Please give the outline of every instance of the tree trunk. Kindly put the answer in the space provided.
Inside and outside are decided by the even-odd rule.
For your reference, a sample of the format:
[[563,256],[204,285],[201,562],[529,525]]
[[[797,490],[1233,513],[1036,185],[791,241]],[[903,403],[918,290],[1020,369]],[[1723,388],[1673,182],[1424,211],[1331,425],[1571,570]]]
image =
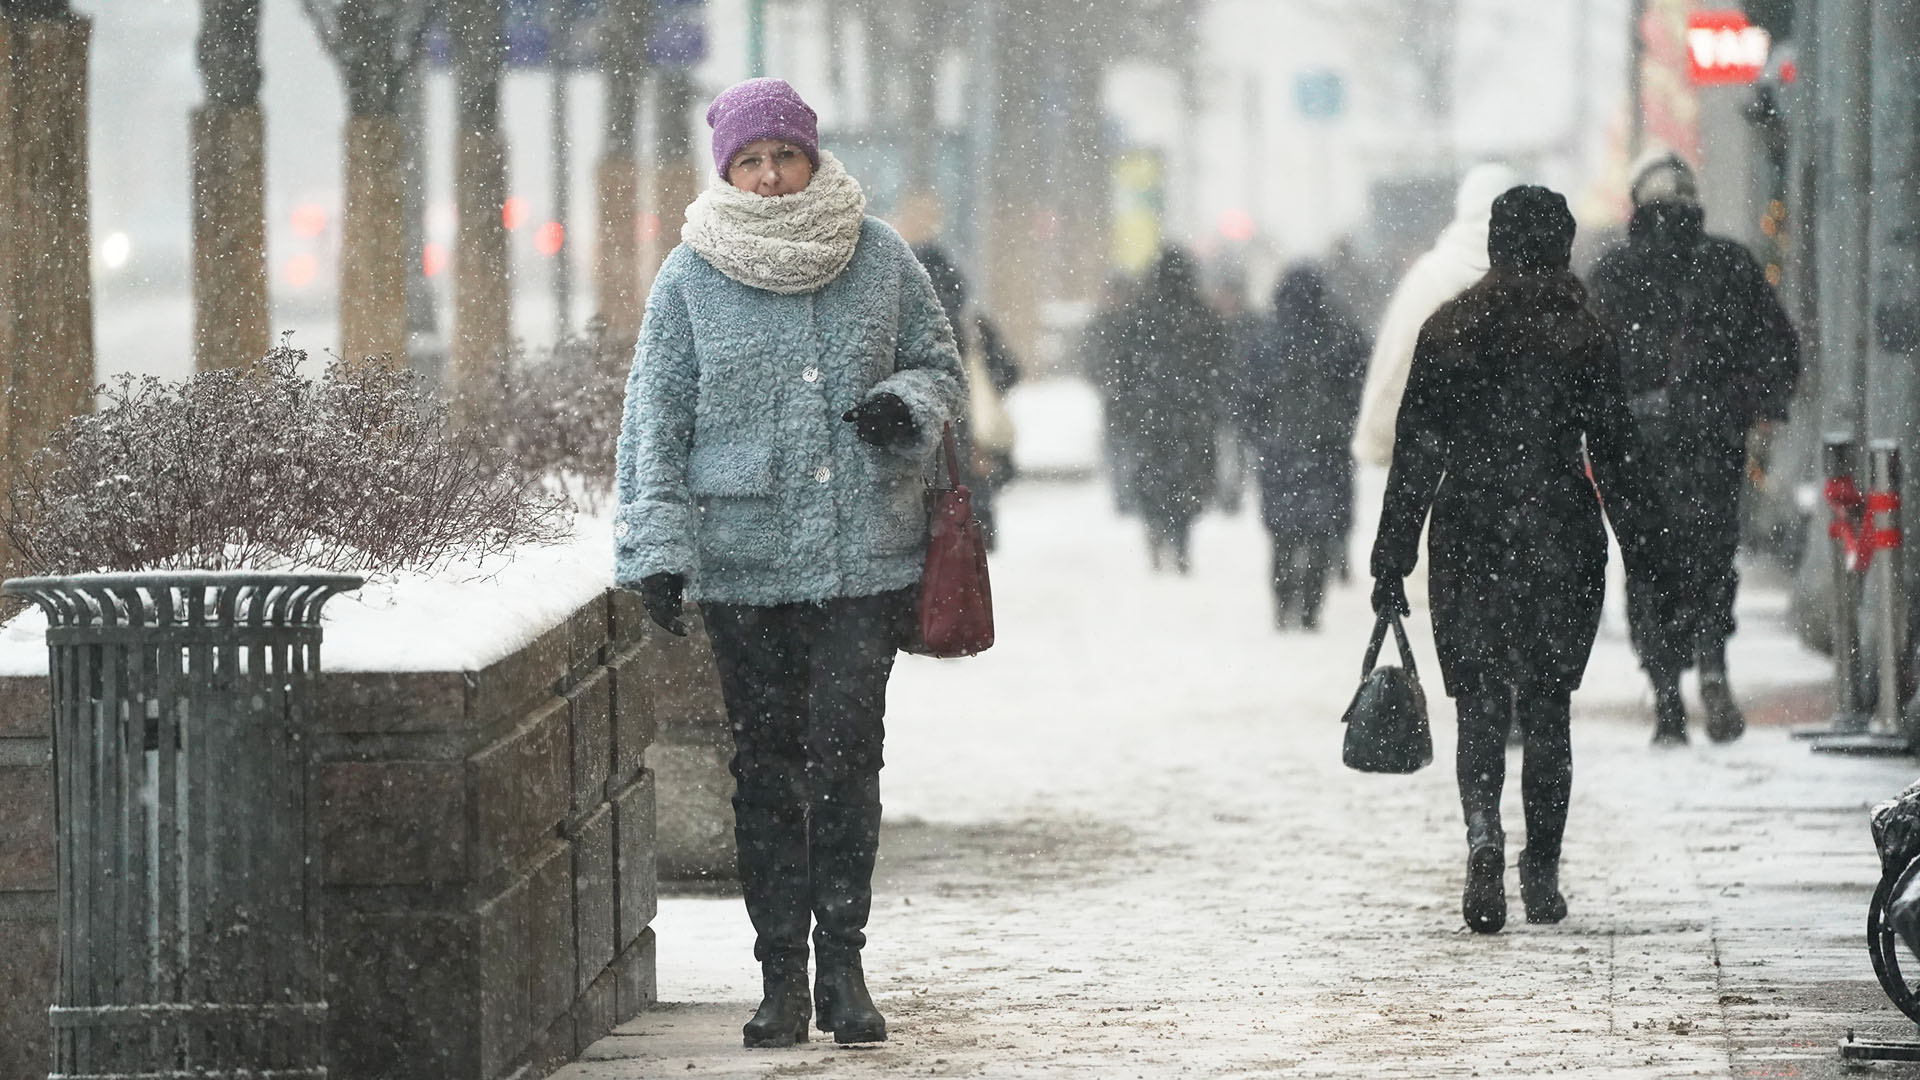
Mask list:
[[640,181],[638,162],[629,156],[606,156],[599,162],[596,179],[598,210],[596,273],[597,310],[609,337],[623,343],[637,338],[643,302],[639,293],[639,241],[636,227]]
[[456,204],[458,219],[454,266],[454,306],[453,337],[446,385],[457,419],[464,424],[485,425],[496,421],[503,402],[505,366],[512,330],[509,237],[501,215],[507,192],[506,149],[498,124],[500,85],[505,59],[502,0],[462,0],[451,12],[454,35],[457,118]]
[[71,417],[92,408],[94,382],[86,122],[90,23],[77,15],[52,18],[7,20],[9,105],[3,120],[12,128],[8,153],[12,183],[6,208],[11,302],[6,309],[12,340],[6,366],[11,373],[6,433],[8,477],[45,446],[52,432]]
[[641,316],[638,222],[640,177],[636,142],[643,52],[646,38],[646,7],[629,0],[609,5],[609,31],[603,48],[604,94],[602,154],[596,168],[597,207],[595,276],[597,313],[610,337],[619,343],[636,339]]
[[340,314],[341,356],[352,362],[376,356],[389,363],[405,364],[407,346],[406,287],[406,252],[403,207],[403,126],[396,114],[352,115],[346,123],[346,191],[340,285]]
[[195,110],[192,119],[192,167],[194,350],[197,371],[241,366],[264,356],[271,344],[265,221],[265,135],[263,114],[259,109],[210,106]]
[[464,424],[483,425],[497,421],[503,399],[506,358],[511,336],[511,294],[508,240],[501,213],[506,193],[506,164],[504,142],[497,134],[468,131],[458,135],[457,234],[454,268],[454,331],[447,388],[457,419]]
[[679,70],[661,70],[655,84],[656,139],[650,187],[650,206],[659,227],[650,231],[643,259],[644,280],[649,287],[665,258],[680,241],[687,206],[697,197],[705,181],[703,171],[693,157],[687,118],[693,91],[687,72]]
[[999,96],[989,107],[996,108],[998,140],[982,205],[990,216],[989,272],[993,283],[992,314],[1017,356],[1038,357],[1043,276],[1036,272],[1040,249],[1038,232],[1045,223],[1040,166],[1046,158],[1042,120],[1035,103],[1040,56],[1033,38],[1037,20],[1031,13],[1010,13],[998,30]]

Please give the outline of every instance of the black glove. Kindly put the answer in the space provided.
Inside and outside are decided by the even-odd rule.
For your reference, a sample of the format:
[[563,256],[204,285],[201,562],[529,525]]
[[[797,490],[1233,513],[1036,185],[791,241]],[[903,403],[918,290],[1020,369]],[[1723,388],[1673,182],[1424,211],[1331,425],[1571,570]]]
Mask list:
[[1394,575],[1376,577],[1371,599],[1372,607],[1378,616],[1396,615],[1405,616],[1412,612],[1405,593],[1403,577]]
[[892,393],[880,393],[844,413],[843,420],[855,425],[857,436],[869,444],[883,448],[904,445],[913,439],[917,430],[912,414],[903,400]]
[[675,573],[658,573],[645,578],[640,582],[639,591],[642,603],[653,622],[675,636],[686,637],[688,631],[681,617],[686,576]]

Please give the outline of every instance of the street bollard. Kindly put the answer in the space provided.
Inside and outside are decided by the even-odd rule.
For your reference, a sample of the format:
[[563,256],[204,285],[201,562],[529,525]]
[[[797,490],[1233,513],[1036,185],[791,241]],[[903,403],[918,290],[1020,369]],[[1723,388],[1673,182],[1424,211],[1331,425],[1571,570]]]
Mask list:
[[1833,581],[1832,642],[1835,666],[1833,685],[1835,702],[1832,732],[1855,733],[1866,730],[1868,717],[1857,706],[1861,661],[1858,622],[1861,599],[1861,569],[1858,539],[1861,533],[1863,500],[1858,487],[1859,456],[1857,441],[1849,434],[1829,434],[1824,441],[1825,498],[1832,516],[1829,529]]
[[1902,709],[1904,702],[1902,673],[1906,634],[1906,599],[1904,595],[1901,514],[1901,465],[1898,445],[1891,441],[1877,440],[1870,445],[1870,489],[1865,499],[1861,547],[1867,551],[1874,580],[1878,634],[1877,665],[1878,689],[1875,716],[1879,729],[1887,733],[1903,732]]

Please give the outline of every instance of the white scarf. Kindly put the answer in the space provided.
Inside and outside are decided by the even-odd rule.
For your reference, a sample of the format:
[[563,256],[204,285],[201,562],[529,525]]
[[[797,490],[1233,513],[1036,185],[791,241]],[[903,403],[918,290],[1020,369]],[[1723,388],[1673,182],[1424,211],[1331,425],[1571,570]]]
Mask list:
[[766,197],[738,189],[719,177],[689,206],[682,239],[717,270],[744,285],[786,295],[817,291],[838,276],[852,260],[864,218],[865,194],[836,157],[822,149],[819,166],[805,189],[785,196]]

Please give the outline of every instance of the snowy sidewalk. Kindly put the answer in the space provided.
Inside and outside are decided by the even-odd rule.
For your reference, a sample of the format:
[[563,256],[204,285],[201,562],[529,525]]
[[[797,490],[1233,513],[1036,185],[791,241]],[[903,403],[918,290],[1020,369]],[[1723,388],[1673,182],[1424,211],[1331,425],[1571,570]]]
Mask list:
[[[1737,745],[1651,751],[1648,697],[1613,607],[1575,710],[1575,790],[1563,877],[1572,915],[1556,928],[1525,925],[1511,871],[1509,929],[1495,938],[1468,934],[1458,915],[1465,847],[1452,774],[1452,708],[1440,691],[1425,617],[1411,623],[1435,718],[1437,764],[1411,778],[1360,776],[1339,765],[1340,713],[1353,689],[1369,622],[1363,577],[1334,593],[1321,635],[1270,630],[1263,537],[1249,515],[1202,522],[1192,579],[1148,577],[1137,527],[1114,517],[1095,484],[1016,486],[1003,503],[1005,543],[994,564],[1001,644],[970,662],[903,661],[893,684],[884,790],[887,819],[866,970],[893,1037],[881,1047],[743,1051],[738,1031],[759,996],[749,928],[738,898],[666,898],[658,919],[661,1006],[619,1030],[559,1075],[569,1080],[683,1076],[1536,1076],[1559,1069],[1607,1076],[1840,1076],[1832,1045],[1848,1026],[1888,1035],[1902,1025],[1875,985],[1861,936],[1876,870],[1864,810],[1914,779],[1914,762],[1817,757],[1787,737],[1785,724],[1819,721],[1826,666],[1791,640],[1779,594],[1750,586],[1732,656],[1734,683],[1756,727]],[[1508,781],[1509,858],[1522,846],[1517,754]]]

